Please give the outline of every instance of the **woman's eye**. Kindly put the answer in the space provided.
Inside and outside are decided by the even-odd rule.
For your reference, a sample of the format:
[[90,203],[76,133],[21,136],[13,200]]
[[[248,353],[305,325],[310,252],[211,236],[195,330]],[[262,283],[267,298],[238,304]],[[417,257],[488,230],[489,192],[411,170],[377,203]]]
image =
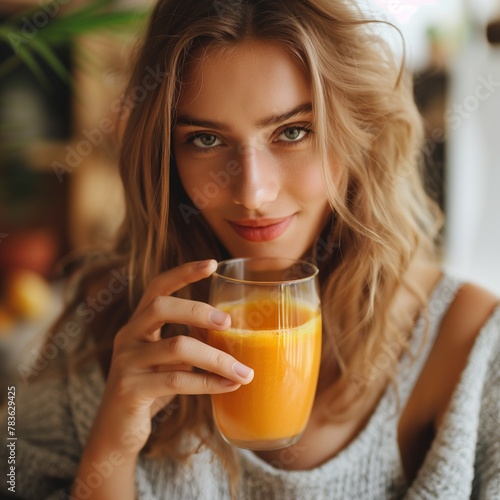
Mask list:
[[222,142],[216,135],[210,134],[196,134],[191,137],[188,142],[201,149],[213,148],[222,144]]
[[303,139],[310,133],[310,129],[303,127],[288,127],[282,131],[279,135],[279,139],[285,142],[299,142]]

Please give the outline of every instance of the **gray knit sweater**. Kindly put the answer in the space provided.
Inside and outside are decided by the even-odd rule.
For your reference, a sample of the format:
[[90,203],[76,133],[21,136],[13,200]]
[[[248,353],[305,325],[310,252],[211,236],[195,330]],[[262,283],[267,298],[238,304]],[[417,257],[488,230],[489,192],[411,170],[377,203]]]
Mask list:
[[[422,317],[416,326],[411,349],[422,354],[413,363],[410,356],[403,357],[397,386],[401,405],[397,405],[396,389],[392,386],[387,389],[366,426],[346,448],[321,466],[305,471],[290,471],[268,464],[249,451],[238,451],[242,472],[238,495],[239,499],[316,499],[445,499],[449,500],[474,499],[500,499],[500,307],[493,313],[478,336],[447,413],[419,472],[411,485],[406,484],[397,442],[397,425],[401,410],[419,376],[436,336],[440,322],[459,286],[458,281],[445,276],[432,293],[429,306],[430,320],[428,340],[421,351],[425,322]],[[23,499],[66,499],[105,384],[96,363],[82,373],[72,374],[44,383],[43,388],[35,384],[27,386],[17,385],[16,493]],[[137,495],[139,499],[161,500],[230,499],[228,482],[217,461],[207,449],[200,449],[187,464],[181,465],[171,460],[140,459],[136,473]],[[2,458],[0,466],[2,480],[0,491],[6,491],[6,459]],[[5,414],[2,418],[2,456],[5,449]],[[280,457],[283,463],[293,459],[293,450]],[[97,473],[86,483],[89,487],[100,478]]]

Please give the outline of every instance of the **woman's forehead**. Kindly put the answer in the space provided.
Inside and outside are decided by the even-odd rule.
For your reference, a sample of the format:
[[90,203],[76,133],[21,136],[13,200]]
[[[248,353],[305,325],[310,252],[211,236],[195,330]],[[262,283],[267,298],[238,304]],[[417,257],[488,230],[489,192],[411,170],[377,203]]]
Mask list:
[[260,116],[265,111],[269,114],[270,108],[288,109],[299,104],[310,102],[311,98],[310,83],[305,73],[294,57],[282,45],[251,40],[239,43],[227,48],[209,47],[205,52],[198,49],[191,59],[185,71],[178,104],[178,108],[191,108],[200,112],[200,107],[218,108],[222,111],[230,104],[236,104],[240,110],[247,109],[251,113],[252,109]]

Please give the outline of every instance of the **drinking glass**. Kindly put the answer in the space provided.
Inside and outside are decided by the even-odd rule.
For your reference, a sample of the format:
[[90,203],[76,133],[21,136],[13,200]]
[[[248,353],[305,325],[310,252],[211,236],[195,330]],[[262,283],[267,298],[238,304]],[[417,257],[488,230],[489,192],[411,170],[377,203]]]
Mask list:
[[209,303],[231,315],[231,327],[224,331],[208,330],[208,344],[232,355],[239,361],[254,369],[254,379],[249,384],[229,393],[211,395],[214,420],[221,435],[229,443],[238,447],[256,450],[265,450],[282,448],[295,443],[299,439],[307,424],[314,400],[320,365],[322,335],[320,301],[318,287],[318,269],[312,264],[304,261],[281,258],[239,258],[220,262],[216,271],[212,276]]

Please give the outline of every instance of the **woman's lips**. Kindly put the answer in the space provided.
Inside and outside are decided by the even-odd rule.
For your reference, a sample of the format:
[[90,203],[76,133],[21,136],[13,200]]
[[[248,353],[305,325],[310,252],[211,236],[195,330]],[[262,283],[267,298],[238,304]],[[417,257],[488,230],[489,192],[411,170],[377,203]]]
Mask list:
[[252,242],[263,242],[275,240],[284,233],[292,221],[293,216],[289,216],[289,217],[277,219],[253,219],[237,221],[228,221],[236,233],[245,240]]

